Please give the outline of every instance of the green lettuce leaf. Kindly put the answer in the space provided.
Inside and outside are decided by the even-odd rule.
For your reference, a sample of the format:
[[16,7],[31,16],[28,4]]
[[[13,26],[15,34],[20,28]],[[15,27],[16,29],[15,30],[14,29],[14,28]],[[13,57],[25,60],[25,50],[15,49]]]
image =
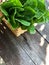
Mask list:
[[18,20],[19,19],[15,19],[23,25],[26,26],[30,26],[30,22],[29,22],[25,20],[20,19]]
[[28,28],[28,32],[30,32],[30,34],[35,34],[36,32],[35,27],[32,25],[31,24]]

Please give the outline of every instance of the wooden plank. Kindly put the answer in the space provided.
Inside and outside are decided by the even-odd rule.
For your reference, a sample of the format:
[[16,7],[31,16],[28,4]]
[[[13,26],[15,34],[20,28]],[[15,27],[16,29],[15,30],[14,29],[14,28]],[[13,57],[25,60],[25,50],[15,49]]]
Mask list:
[[[24,49],[25,51],[35,63],[36,65],[40,65],[41,64],[41,65],[46,65],[46,62],[45,59],[46,59],[46,56],[48,53],[46,53],[46,49],[47,49],[48,43],[45,41],[43,37],[40,36],[37,32],[35,35],[30,35],[31,34],[25,33],[22,38],[22,36],[19,37],[18,41],[19,40],[18,42],[19,42],[20,45],[21,45],[22,48]],[[27,40],[25,41],[25,40]],[[48,62],[49,63],[49,61]],[[26,42],[27,41],[27,42]]]
[[[8,28],[6,29],[5,26],[3,24],[0,25],[0,45],[1,45],[0,47],[1,47],[2,49],[0,49],[0,54],[4,60],[5,61],[6,65],[35,65],[32,60],[28,56],[20,46],[14,36],[12,35],[12,33],[8,30]],[[3,27],[4,27],[4,28]],[[3,46],[2,45],[3,45]],[[2,46],[2,47],[1,46]]]
[[40,24],[36,26],[37,31],[49,42],[49,23],[44,23],[46,24]]
[[[12,44],[12,46],[8,44],[6,40],[6,46],[7,48],[11,49],[10,51],[12,50],[14,54],[14,51],[12,49],[14,48],[12,46],[16,46],[17,47],[18,46],[19,49],[23,49],[23,51],[25,51],[25,54],[24,55],[26,54],[27,56],[29,56],[30,59],[32,60],[30,62],[32,61],[35,65],[49,65],[45,63],[49,63],[49,58],[48,57],[49,57],[48,55],[49,55],[48,53],[48,50],[49,50],[49,44],[45,41],[44,38],[39,35],[37,32],[35,35],[30,35],[30,34],[26,33],[25,34],[19,37],[16,37],[11,33],[11,31],[7,28],[6,31],[4,30],[4,36],[6,38],[8,37],[8,39],[5,40],[11,39],[9,41],[12,41],[12,43],[10,42]],[[2,38],[2,35],[3,33],[2,34],[0,34]],[[21,51],[22,55],[24,54]],[[25,58],[26,62],[28,61]],[[19,48],[19,45],[21,48]],[[47,50],[47,47],[48,47],[48,50]],[[15,44],[13,45],[13,44]],[[12,47],[12,49],[11,48]],[[13,44],[12,44],[13,43]],[[8,44],[8,45],[7,44]],[[15,47],[14,47],[15,48]],[[4,54],[5,55],[5,54]],[[10,54],[9,54],[10,55]],[[26,57],[25,57],[26,58]],[[48,59],[47,58],[48,58]]]
[[[8,35],[11,41],[14,43],[15,43],[16,40],[18,44],[22,44],[22,45],[25,44],[25,46],[24,49],[27,54],[36,65],[39,65],[42,60],[38,57],[34,51],[31,50],[31,52],[30,52],[30,49],[28,47],[25,41],[24,38],[22,39],[22,36],[20,36],[20,38],[18,37],[18,38],[15,38],[15,36],[12,35],[12,33],[10,32],[10,30],[8,30],[8,28],[6,29],[6,31],[4,29],[3,32],[5,32],[5,33],[3,33],[4,34],[4,38],[5,36],[8,37]],[[3,36],[0,34],[1,36]],[[4,28],[4,25],[3,25]],[[5,39],[8,40],[8,39]],[[31,53],[31,52],[33,52]],[[32,53],[34,53],[32,54]],[[2,32],[1,33],[2,33]],[[30,37],[29,37],[30,38]],[[2,40],[3,40],[3,39]],[[7,45],[8,46],[8,45]],[[23,47],[23,46],[22,46]],[[27,51],[26,51],[27,50]],[[31,54],[30,54],[31,53]],[[31,57],[30,56],[31,56]]]

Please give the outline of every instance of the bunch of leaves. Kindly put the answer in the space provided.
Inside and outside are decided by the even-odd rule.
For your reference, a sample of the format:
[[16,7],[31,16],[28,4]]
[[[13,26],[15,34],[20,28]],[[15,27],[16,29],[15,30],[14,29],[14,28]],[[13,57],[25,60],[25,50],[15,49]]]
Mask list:
[[27,29],[27,31],[28,31],[32,34],[36,33],[35,32],[35,30],[34,23],[38,23],[45,22],[49,20],[49,12],[46,8],[45,4],[45,0],[9,0],[5,2],[4,1],[1,5],[0,3],[0,8],[1,12],[5,15],[3,15],[10,24],[11,24],[12,28],[17,29],[15,28],[21,27],[23,29]]

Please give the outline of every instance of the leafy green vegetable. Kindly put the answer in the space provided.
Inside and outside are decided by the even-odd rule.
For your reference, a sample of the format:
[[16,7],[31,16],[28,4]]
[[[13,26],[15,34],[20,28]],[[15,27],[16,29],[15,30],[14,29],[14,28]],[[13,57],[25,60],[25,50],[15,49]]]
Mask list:
[[[9,0],[5,2],[4,1],[1,5],[0,3],[0,10],[3,14],[6,19],[7,19],[10,24],[11,24],[12,28],[15,28],[13,29],[20,27],[23,29],[28,29],[26,30],[32,34],[34,34],[36,32],[35,29],[34,25],[32,24],[36,23],[40,23],[44,22],[49,21],[49,10],[46,9],[46,7],[45,0]],[[1,20],[2,20],[2,16],[0,19]]]
[[8,13],[4,8],[0,7],[0,8],[2,12],[5,16],[8,16]]
[[28,28],[28,32],[30,32],[30,34],[35,34],[36,31],[34,26],[32,25],[31,24]]
[[25,4],[24,5],[24,6],[28,6],[33,7],[31,8],[37,7],[38,3],[37,5],[38,1],[39,0],[27,0]]
[[24,20],[18,19],[20,20],[17,19],[15,19],[23,25],[26,26],[30,26],[30,22]]
[[17,6],[19,7],[22,7],[23,6],[19,0],[8,0],[13,3],[11,4]]
[[44,4],[39,0],[38,3],[38,9],[43,12],[47,11],[46,10],[45,4]]
[[26,1],[27,0],[20,0],[23,5]]

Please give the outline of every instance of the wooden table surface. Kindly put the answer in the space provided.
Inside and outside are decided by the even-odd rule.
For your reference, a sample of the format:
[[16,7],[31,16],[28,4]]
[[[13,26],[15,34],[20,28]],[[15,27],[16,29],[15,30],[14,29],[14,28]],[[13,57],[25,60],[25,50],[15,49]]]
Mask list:
[[32,35],[27,32],[22,35],[18,37],[15,37],[11,31],[6,27],[4,23],[1,23],[0,26],[0,55],[3,59],[4,60],[6,65],[49,65],[49,43],[48,45],[49,41],[49,23],[37,25],[36,28],[36,32],[37,30],[36,34]]
[[[8,29],[4,23],[1,23],[0,26],[0,57],[1,55],[0,60],[0,65],[49,65],[49,23],[37,25],[36,28],[36,32],[37,30],[36,34],[32,35],[27,32],[22,35],[18,37],[15,37],[12,32]],[[2,61],[1,57],[4,59]],[[2,62],[4,60],[3,64]],[[48,0],[46,1],[49,1],[49,0]],[[46,2],[48,3],[49,3],[49,2]],[[49,6],[48,4],[47,5]]]

